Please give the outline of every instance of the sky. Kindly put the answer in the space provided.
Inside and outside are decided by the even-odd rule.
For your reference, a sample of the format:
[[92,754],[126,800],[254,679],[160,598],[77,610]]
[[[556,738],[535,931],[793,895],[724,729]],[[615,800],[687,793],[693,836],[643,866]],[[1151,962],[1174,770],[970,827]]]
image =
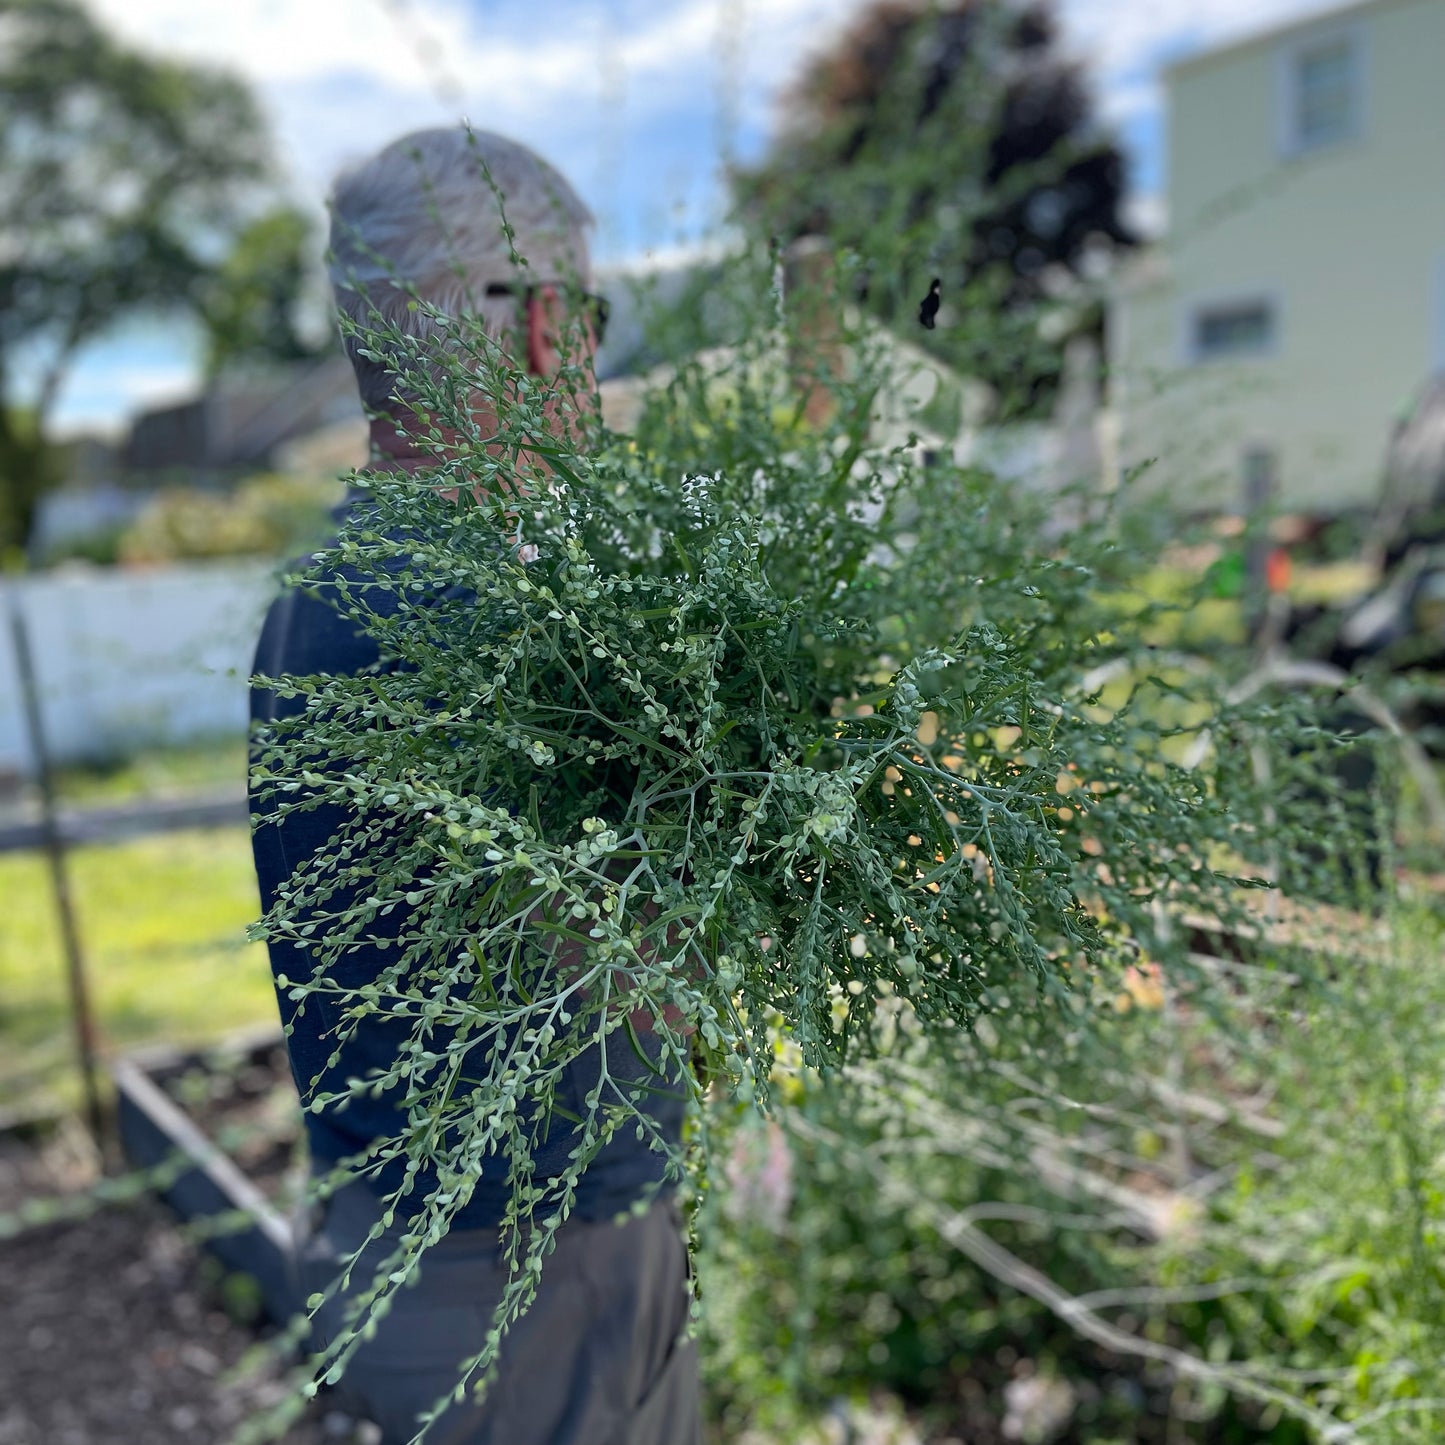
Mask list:
[[[337,170],[409,130],[465,119],[527,143],[566,172],[598,217],[593,249],[598,262],[634,261],[694,241],[718,221],[722,200],[722,164],[761,155],[776,119],[780,95],[808,58],[848,25],[867,0],[88,0],[93,13],[118,36],[148,51],[229,67],[252,84],[271,127],[287,182],[297,200],[319,213]],[[1055,0],[1067,46],[1089,67],[1103,119],[1115,128],[1129,158],[1132,202],[1141,218],[1162,220],[1164,119],[1159,72],[1164,63],[1276,24],[1335,8],[1339,0]],[[177,328],[137,323],[91,347],[80,359],[58,400],[56,430],[114,429],[136,408],[181,398],[196,387],[198,341]]]

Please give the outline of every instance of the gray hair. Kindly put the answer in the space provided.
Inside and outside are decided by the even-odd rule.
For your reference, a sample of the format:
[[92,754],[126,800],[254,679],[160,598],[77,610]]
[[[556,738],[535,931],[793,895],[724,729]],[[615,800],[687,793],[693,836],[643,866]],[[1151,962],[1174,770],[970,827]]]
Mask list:
[[[332,195],[329,272],[338,308],[362,329],[384,324],[421,339],[435,331],[437,323],[410,304],[415,296],[450,316],[477,316],[487,334],[498,338],[517,315],[513,297],[485,297],[488,283],[590,279],[586,231],[594,218],[563,175],[526,147],[492,133],[460,126],[418,131],[403,137],[339,178]],[[385,365],[360,354],[363,339],[344,336],[364,407],[381,411],[397,387]]]

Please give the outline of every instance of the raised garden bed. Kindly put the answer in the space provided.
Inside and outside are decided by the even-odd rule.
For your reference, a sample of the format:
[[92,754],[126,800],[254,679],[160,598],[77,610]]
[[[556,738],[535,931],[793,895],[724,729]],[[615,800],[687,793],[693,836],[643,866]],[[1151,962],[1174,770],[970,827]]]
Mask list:
[[[164,1206],[145,1196],[104,1203],[99,1160],[84,1128],[73,1116],[0,1132],[0,1279],[0,1445],[226,1445],[241,1428],[278,1404],[291,1390],[289,1350],[271,1332],[256,1329],[250,1282],[199,1252]],[[276,1445],[359,1445],[375,1437],[316,1402],[276,1440]]]
[[205,1052],[158,1048],[131,1055],[113,1065],[119,1131],[127,1160],[131,1167],[155,1171],[159,1193],[186,1221],[212,1221],[205,1247],[230,1269],[255,1279],[264,1313],[277,1323],[287,1320],[300,1304],[291,1274],[294,1234],[290,1215],[300,1202],[305,1180],[299,1108],[279,1032],[244,1035]]

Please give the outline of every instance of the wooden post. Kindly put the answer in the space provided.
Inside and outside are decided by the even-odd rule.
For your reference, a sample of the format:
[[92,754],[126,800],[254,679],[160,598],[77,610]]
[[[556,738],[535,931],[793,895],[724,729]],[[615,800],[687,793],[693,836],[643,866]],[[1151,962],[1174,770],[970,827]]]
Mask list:
[[81,1073],[87,1120],[98,1150],[104,1155],[104,1117],[98,1084],[97,1034],[90,1002],[82,949],[69,883],[35,669],[26,622],[16,587],[8,588],[9,621],[27,730],[35,762],[42,806],[42,846],[47,859],[64,952],[79,1068]]
[[1267,565],[1271,545],[1269,525],[1276,496],[1276,469],[1274,452],[1267,447],[1254,445],[1245,451],[1243,459],[1243,493],[1245,568],[1244,603],[1247,627],[1252,638],[1258,636],[1268,609]]
[[794,388],[803,401],[803,418],[814,427],[826,426],[837,408],[829,383],[839,379],[845,361],[841,341],[840,301],[831,246],[820,236],[804,236],[789,246],[784,258],[784,295],[798,317],[797,338],[790,350],[789,362]]

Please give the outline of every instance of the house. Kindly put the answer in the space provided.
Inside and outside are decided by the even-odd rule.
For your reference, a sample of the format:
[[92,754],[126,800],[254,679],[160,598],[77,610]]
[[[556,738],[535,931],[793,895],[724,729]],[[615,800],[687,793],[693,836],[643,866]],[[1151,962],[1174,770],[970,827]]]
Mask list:
[[1169,122],[1166,237],[1123,269],[1110,298],[1107,332],[1111,396],[1122,467],[1157,458],[1140,485],[1161,490],[1188,509],[1249,513],[1265,507],[1329,516],[1374,506],[1389,439],[1399,417],[1445,361],[1445,0],[1366,0],[1183,60],[1165,72]]
[[350,365],[344,357],[336,353],[320,359],[227,374],[216,379],[194,400],[144,412],[136,418],[122,453],[122,465],[130,471],[151,473],[182,472],[189,478],[217,478],[274,466],[279,448],[324,428],[351,425],[364,439],[365,425]]

